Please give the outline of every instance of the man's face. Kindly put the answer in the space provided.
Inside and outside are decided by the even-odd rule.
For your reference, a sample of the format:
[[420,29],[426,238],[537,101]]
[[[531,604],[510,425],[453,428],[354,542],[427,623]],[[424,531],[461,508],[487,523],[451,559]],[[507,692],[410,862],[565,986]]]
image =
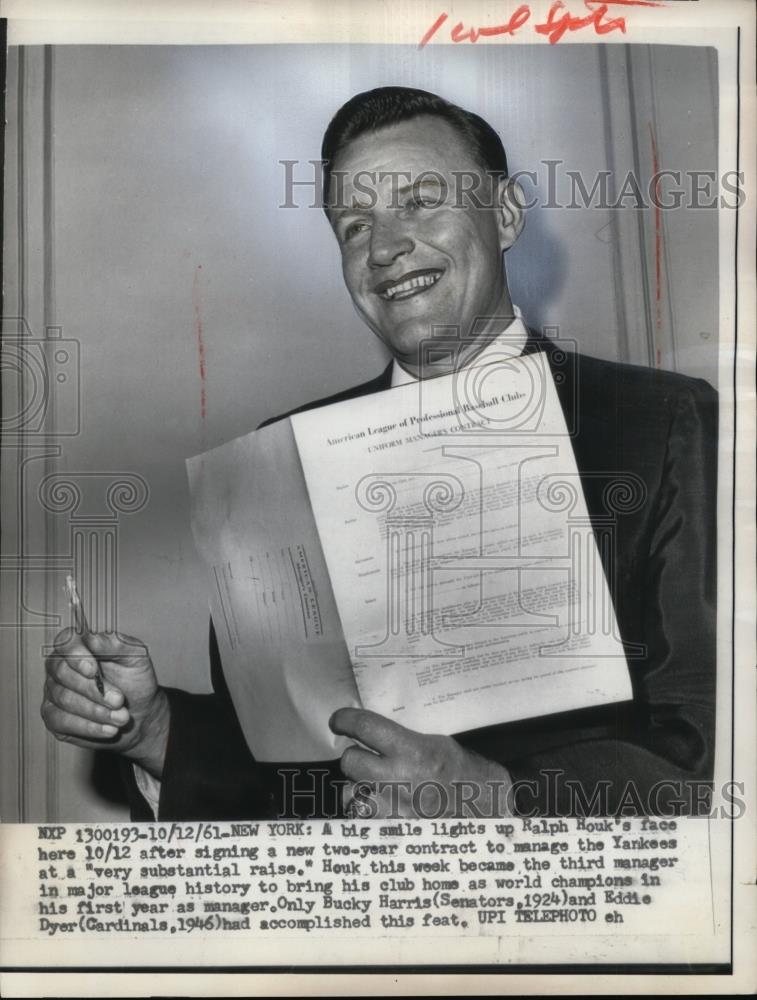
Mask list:
[[[481,324],[481,317],[509,315],[511,310],[502,261],[502,251],[512,244],[523,223],[518,206],[492,192],[491,182],[469,152],[463,137],[446,120],[426,115],[363,135],[349,143],[336,159],[331,191],[338,199],[330,218],[340,246],[345,282],[358,313],[405,369],[418,373],[419,345],[433,335],[433,327],[455,327],[464,343]],[[481,179],[477,194],[486,207],[476,207],[460,194],[461,185],[471,188],[475,174]]]

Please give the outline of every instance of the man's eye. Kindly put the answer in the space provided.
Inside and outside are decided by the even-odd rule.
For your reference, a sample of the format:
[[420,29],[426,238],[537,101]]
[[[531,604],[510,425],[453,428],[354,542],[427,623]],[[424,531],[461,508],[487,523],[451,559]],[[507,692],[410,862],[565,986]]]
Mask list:
[[369,228],[368,223],[361,221],[352,223],[344,229],[343,239],[346,241],[351,239],[355,236]]
[[439,200],[427,196],[417,195],[413,195],[406,203],[405,207],[411,211],[423,208],[433,208],[438,206]]

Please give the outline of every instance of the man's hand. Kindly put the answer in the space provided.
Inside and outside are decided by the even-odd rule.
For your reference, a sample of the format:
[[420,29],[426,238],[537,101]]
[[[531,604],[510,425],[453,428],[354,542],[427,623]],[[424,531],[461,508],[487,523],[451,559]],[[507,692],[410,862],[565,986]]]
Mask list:
[[402,817],[435,818],[447,816],[475,816],[483,817],[507,815],[507,793],[512,783],[508,772],[504,767],[465,749],[453,737],[417,733],[373,712],[352,708],[343,708],[334,713],[330,721],[331,730],[359,741],[364,747],[350,746],[341,757],[342,772],[355,784],[356,802],[364,805],[364,815],[374,817]]
[[[160,779],[162,772],[169,727],[169,710],[167,697],[158,684],[146,646],[138,639],[116,633],[87,633],[84,637],[67,628],[55,638],[55,651],[45,660],[46,676],[41,714],[46,726],[57,739],[85,748],[110,750],[121,753]],[[100,694],[96,679],[100,667],[104,676],[104,692]]]

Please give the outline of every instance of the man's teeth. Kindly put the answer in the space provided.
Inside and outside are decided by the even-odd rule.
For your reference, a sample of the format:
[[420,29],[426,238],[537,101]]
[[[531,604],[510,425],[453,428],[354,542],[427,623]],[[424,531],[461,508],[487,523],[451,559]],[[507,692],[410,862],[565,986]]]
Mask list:
[[388,299],[392,299],[398,295],[412,291],[421,288],[429,287],[437,282],[440,276],[439,274],[426,274],[417,276],[391,286],[382,292],[382,297]]

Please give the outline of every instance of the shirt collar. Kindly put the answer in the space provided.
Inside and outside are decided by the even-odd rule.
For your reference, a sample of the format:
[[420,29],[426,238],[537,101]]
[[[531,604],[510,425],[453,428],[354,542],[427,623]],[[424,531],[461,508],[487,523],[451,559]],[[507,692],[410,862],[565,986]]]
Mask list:
[[[476,365],[484,365],[495,361],[500,361],[507,357],[518,357],[522,352],[528,339],[528,331],[523,320],[522,314],[519,308],[513,304],[514,318],[508,326],[488,344],[481,352],[472,359]],[[391,378],[391,388],[417,381],[416,377],[407,372],[394,360],[392,365]]]

